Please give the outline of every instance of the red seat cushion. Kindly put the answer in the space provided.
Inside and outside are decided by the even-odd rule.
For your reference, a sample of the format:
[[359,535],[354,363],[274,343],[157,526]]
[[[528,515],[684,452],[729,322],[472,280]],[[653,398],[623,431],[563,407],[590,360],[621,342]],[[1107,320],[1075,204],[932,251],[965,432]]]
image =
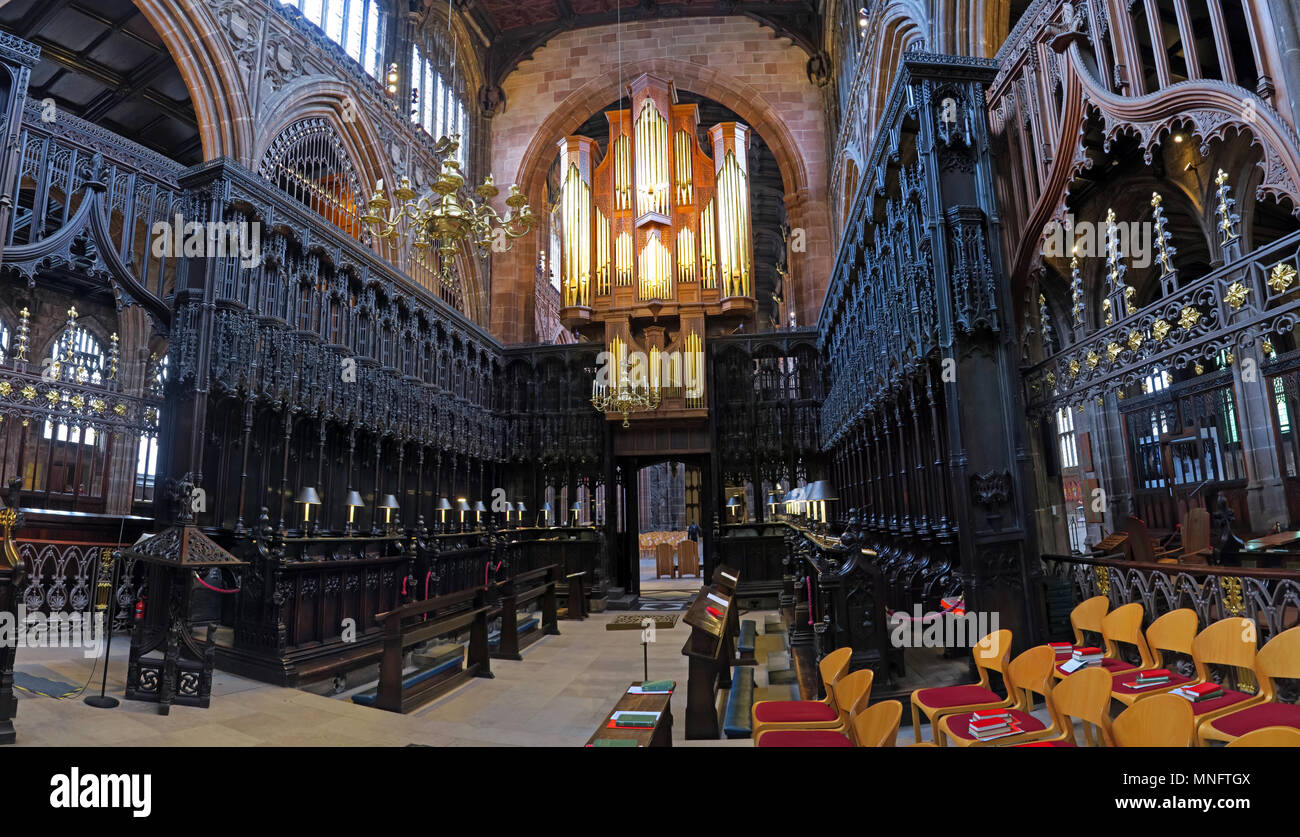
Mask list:
[[936,708],[1001,703],[1004,699],[992,691],[977,685],[962,685],[958,686],[933,688],[920,690],[917,694],[919,701],[926,706]]
[[761,723],[806,723],[838,721],[838,713],[828,705],[817,701],[767,701],[754,705],[754,721]]
[[[1100,666],[1109,671],[1125,671],[1131,669],[1136,669],[1135,665],[1116,659],[1107,657],[1102,659]],[[1059,665],[1055,668],[1059,673],[1069,676]],[[1083,669],[1075,669],[1077,671]]]
[[1238,691],[1225,689],[1222,697],[1192,703],[1193,714],[1197,715],[1223,708],[1248,699],[1254,696]]
[[[948,730],[955,737],[967,740],[976,740],[974,736],[969,734],[968,727],[971,716],[975,713],[958,713],[958,714],[946,716],[945,722]],[[1013,721],[1018,722],[1023,732],[1032,732],[1046,729],[1045,725],[1031,715],[1020,710],[1010,709],[1009,711]]]
[[1013,745],[1015,747],[1078,747],[1074,743],[1067,741],[1059,740],[1061,741],[1054,741],[1032,742],[1023,744]]
[[1171,672],[1169,681],[1161,686],[1155,686],[1142,689],[1133,689],[1132,685],[1141,671],[1135,670],[1114,675],[1112,683],[1113,691],[1129,694],[1138,694],[1159,692],[1163,687],[1173,687],[1192,682],[1192,678],[1176,674]]
[[1216,729],[1230,735],[1239,736],[1260,728],[1275,726],[1288,726],[1300,729],[1300,706],[1290,704],[1269,702],[1237,711],[1208,722]]
[[764,733],[759,737],[758,747],[854,747],[853,742],[846,736],[838,732],[826,730],[779,730]]

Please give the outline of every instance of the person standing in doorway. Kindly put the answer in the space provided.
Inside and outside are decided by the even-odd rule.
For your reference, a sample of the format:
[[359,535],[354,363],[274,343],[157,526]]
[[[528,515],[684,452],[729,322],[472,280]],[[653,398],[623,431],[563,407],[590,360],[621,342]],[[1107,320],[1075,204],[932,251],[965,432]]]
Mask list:
[[700,534],[700,530],[698,524],[694,521],[692,521],[689,526],[687,532],[689,540],[698,543]]

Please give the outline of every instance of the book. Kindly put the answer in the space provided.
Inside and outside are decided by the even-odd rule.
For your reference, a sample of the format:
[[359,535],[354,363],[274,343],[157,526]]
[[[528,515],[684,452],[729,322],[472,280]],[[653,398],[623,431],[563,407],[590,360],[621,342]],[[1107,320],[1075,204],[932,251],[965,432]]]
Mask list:
[[1195,703],[1222,697],[1224,692],[1221,686],[1211,682],[1179,687],[1173,691]]
[[1006,709],[987,709],[977,711],[972,714],[971,722],[992,719],[1005,719],[1009,720],[1012,716],[1010,712]]
[[1061,642],[1057,643],[1048,643],[1058,657],[1072,654],[1073,650],[1073,647],[1070,643]]
[[1169,671],[1165,669],[1158,669],[1154,670],[1148,670],[1139,672],[1132,684],[1139,687],[1144,686],[1157,685],[1170,682],[1171,676]]
[[707,606],[706,611],[709,615],[715,618],[722,618],[723,612],[711,606]]
[[1008,727],[1009,723],[1007,719],[1001,718],[988,718],[990,719],[978,720],[972,719],[969,723],[968,729],[974,735],[999,731]]
[[589,746],[598,747],[635,747],[639,746],[638,742],[634,739],[597,739]]
[[632,713],[619,715],[615,720],[615,725],[622,728],[629,727],[651,728],[655,725],[658,716],[654,714],[637,714]]
[[977,740],[982,741],[987,741],[1003,737],[1019,734],[1023,732],[1022,727],[1017,723],[1012,723],[1002,729],[981,734],[976,734],[972,733]]
[[670,691],[675,688],[675,681],[671,680],[659,680],[655,681],[646,681],[641,684],[641,690],[644,692],[659,692]]

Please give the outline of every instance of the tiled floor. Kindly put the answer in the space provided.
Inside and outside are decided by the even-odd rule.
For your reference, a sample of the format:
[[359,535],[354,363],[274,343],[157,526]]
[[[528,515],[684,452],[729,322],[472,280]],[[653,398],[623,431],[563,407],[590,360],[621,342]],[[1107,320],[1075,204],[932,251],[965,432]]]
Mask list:
[[[582,746],[629,684],[643,678],[640,631],[606,631],[605,624],[613,614],[598,614],[581,622],[560,622],[561,635],[543,638],[525,650],[523,662],[492,660],[493,679],[476,679],[413,714],[403,716],[293,689],[272,686],[222,672],[215,674],[211,708],[172,707],[169,717],[159,716],[154,705],[124,700],[117,709],[101,710],[85,706],[79,697],[62,701],[21,694],[16,724],[19,746],[101,745],[198,746],[313,745]],[[673,699],[675,745],[751,746],[749,741],[684,741],[684,723],[687,659],[680,653],[689,628],[680,622],[674,629],[657,631],[657,642],[648,648],[650,678],[674,678],[680,686]],[[93,664],[76,649],[20,649],[16,670],[80,686],[90,676]],[[115,641],[107,693],[121,698],[126,664],[126,642]]]

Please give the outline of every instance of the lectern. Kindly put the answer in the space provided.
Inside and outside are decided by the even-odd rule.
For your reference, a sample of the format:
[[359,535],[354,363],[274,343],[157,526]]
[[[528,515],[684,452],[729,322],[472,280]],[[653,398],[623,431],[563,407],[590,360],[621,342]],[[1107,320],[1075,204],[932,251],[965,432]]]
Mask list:
[[[733,606],[734,584],[727,588],[714,584],[702,589],[682,620],[691,627],[691,633],[681,652],[689,659],[685,735],[687,739],[716,739],[721,737],[717,707],[717,690],[731,687],[731,667],[735,659],[735,641],[738,623],[738,617]],[[719,568],[719,574],[723,569],[738,582],[738,574],[726,568]]]

